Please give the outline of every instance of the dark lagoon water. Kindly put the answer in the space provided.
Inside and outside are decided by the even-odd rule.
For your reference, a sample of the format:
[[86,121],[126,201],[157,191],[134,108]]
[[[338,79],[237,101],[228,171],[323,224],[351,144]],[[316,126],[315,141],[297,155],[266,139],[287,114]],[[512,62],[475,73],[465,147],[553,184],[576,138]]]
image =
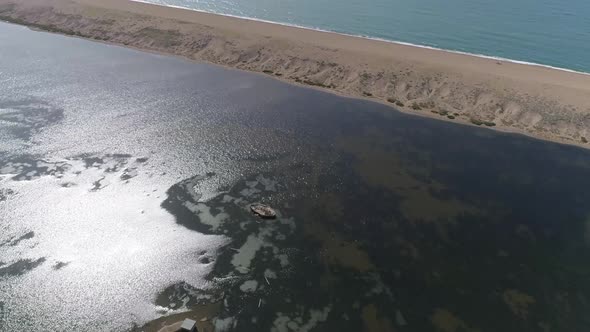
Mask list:
[[[587,331],[590,327],[590,248],[590,152],[577,148],[402,114],[377,103],[345,98],[281,83],[266,77],[0,24],[0,330],[50,331],[155,331],[157,323],[143,325],[161,316],[196,318],[204,331]],[[277,220],[261,221],[247,210],[255,201],[270,204],[278,210]]]

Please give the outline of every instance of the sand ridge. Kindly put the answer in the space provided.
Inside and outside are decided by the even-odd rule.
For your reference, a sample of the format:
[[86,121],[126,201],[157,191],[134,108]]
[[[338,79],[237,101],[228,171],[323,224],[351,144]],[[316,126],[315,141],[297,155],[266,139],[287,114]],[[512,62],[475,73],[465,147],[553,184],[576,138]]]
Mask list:
[[28,0],[24,1],[0,0],[0,19],[49,31],[82,37],[161,53],[170,54],[238,69],[264,73],[285,81],[329,90],[347,96],[366,98],[391,105],[403,111],[463,123],[492,127],[496,129],[523,133],[534,137],[590,147],[590,75],[424,48],[331,33],[130,1],[114,0]]

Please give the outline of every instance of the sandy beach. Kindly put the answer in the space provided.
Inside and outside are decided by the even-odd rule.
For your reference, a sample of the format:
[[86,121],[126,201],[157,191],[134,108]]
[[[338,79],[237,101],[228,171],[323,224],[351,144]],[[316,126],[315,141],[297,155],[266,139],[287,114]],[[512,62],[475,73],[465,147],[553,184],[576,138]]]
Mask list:
[[590,138],[590,75],[418,47],[231,17],[136,2],[117,0],[30,0],[24,1],[0,0],[0,20],[26,25],[43,30],[97,40],[160,53],[170,54],[238,69],[267,74],[281,80],[327,90],[347,96],[365,98],[389,104],[403,111],[460,123],[491,127],[499,130],[523,133],[538,138],[585,146]]

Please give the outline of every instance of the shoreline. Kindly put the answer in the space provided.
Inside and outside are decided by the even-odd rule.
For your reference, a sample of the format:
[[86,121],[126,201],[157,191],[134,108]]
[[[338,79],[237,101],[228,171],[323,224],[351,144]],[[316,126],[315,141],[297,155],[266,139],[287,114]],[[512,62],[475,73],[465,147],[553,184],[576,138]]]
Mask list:
[[11,0],[0,0],[0,19],[32,28],[178,57],[271,76],[285,82],[313,88],[343,96],[374,101],[391,106],[401,112],[463,124],[489,127],[502,132],[519,133],[536,138],[590,148],[590,74],[536,64],[527,64],[452,51],[339,33],[204,12],[190,9],[152,4],[141,1],[106,0],[96,4],[89,0],[31,0],[24,4]]
[[590,72],[586,72],[577,70],[521,60],[512,59],[503,57],[469,52],[450,49],[441,48],[433,46],[418,44],[396,40],[387,39],[365,35],[359,35],[312,27],[255,18],[221,13],[202,10],[182,6],[158,4],[140,0],[127,0],[129,1],[162,7],[167,7],[197,12],[198,13],[214,15],[233,18],[255,22],[278,25],[288,27],[326,33],[331,33],[343,36],[350,37],[359,38],[376,41],[431,50],[480,58],[505,62],[517,64],[533,66],[590,76]]
[[[590,149],[590,146],[571,141],[554,139],[544,139],[520,130],[507,127],[497,126],[491,127],[478,125],[465,121],[458,120],[458,121],[451,120],[429,112],[420,113],[404,110],[384,100],[372,98],[364,96],[354,96],[327,88],[304,84],[295,82],[278,77],[270,76],[262,72],[258,72],[206,62],[172,54],[146,49],[97,40],[63,34],[59,34],[66,36],[117,47],[121,47],[137,51],[144,52],[160,56],[173,57],[193,63],[199,63],[214,66],[228,70],[234,70],[264,77],[268,77],[286,84],[300,88],[313,90],[331,94],[343,98],[358,100],[374,103],[388,107],[400,113],[412,116],[450,123],[454,125],[473,127],[479,127],[499,133],[517,135],[521,135],[529,138],[563,145]],[[0,20],[0,23],[12,24],[40,32],[53,33],[48,31]]]

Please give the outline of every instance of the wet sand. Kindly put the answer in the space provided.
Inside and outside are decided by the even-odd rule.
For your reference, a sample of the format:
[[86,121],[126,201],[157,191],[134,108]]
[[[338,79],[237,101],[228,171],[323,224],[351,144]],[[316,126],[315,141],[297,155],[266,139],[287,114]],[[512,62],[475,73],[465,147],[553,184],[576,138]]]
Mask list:
[[108,0],[97,2],[89,0],[32,0],[24,3],[11,0],[0,0],[0,19],[45,30],[174,55],[239,69],[268,74],[282,80],[328,90],[339,94],[370,99],[389,104],[403,111],[456,122],[491,127],[499,130],[517,132],[544,139],[586,146],[590,136],[590,75],[570,72],[537,66],[520,64],[454,53],[255,21],[128,1]]

